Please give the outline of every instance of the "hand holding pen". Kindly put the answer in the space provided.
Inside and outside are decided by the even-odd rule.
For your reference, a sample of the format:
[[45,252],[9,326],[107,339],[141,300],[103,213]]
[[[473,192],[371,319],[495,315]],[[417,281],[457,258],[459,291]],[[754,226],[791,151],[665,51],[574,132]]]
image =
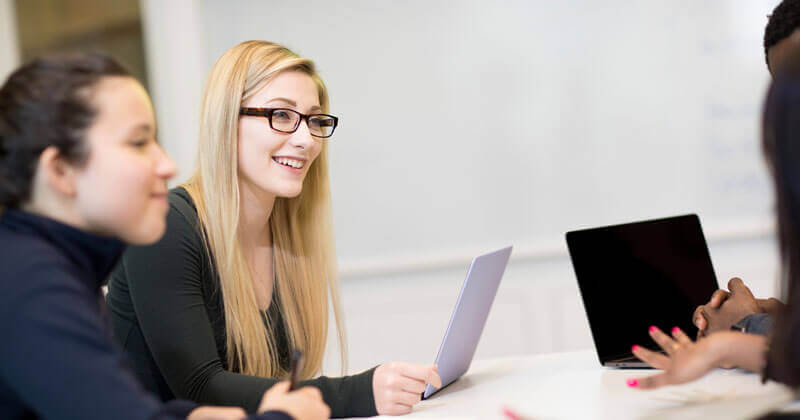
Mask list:
[[302,353],[296,351],[293,357],[289,381],[282,381],[271,387],[264,395],[258,410],[259,414],[270,410],[282,411],[288,414],[295,420],[321,420],[330,418],[330,409],[322,399],[320,389],[310,386],[305,386],[298,389],[299,372],[302,359]]

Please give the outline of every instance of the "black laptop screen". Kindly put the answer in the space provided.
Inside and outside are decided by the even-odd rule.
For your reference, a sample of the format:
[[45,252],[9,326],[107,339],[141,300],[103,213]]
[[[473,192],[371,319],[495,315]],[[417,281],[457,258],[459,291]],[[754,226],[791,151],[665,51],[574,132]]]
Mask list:
[[693,338],[697,331],[692,322],[692,316],[696,307],[707,302],[718,286],[698,217],[694,214],[662,219],[569,232],[565,235],[595,344],[602,363],[629,354],[632,345],[637,344],[654,349],[659,347],[648,336],[648,327],[654,325],[668,332],[677,325]]

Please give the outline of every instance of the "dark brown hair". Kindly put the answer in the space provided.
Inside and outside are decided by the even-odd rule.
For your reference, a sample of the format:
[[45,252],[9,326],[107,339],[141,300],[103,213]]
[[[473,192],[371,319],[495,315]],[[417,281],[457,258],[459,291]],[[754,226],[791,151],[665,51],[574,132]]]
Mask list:
[[89,152],[84,141],[85,134],[97,114],[91,103],[92,89],[102,78],[110,76],[129,76],[128,72],[112,58],[101,54],[73,54],[38,58],[34,59],[13,72],[0,89],[0,208],[14,208],[30,199],[33,179],[40,154],[48,147],[54,146],[65,159],[71,163],[81,165],[87,160]]
[[777,217],[777,232],[781,261],[781,278],[782,294],[787,305],[779,316],[774,327],[764,375],[794,387],[800,386],[800,50],[795,50],[787,57],[786,64],[776,76],[769,89],[765,103],[763,119],[763,149],[768,166],[774,181]]
[[773,11],[768,18],[768,22],[765,28],[763,43],[765,58],[768,69],[775,71],[770,66],[768,53],[769,49],[784,39],[788,38],[796,30],[800,28],[800,0],[783,0]]

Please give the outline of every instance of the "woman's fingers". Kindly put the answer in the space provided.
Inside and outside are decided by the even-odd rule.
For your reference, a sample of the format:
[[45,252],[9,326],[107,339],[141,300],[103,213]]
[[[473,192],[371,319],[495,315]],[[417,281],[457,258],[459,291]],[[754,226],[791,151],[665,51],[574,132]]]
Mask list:
[[668,357],[662,354],[658,353],[637,345],[634,345],[632,349],[633,354],[638,358],[653,367],[657,369],[666,369],[669,365],[670,361]]
[[236,407],[206,406],[202,406],[190,412],[190,413],[186,420],[241,420],[247,418],[247,413],[242,408]]
[[[703,366],[703,352],[678,326],[671,329],[672,337],[665,334],[656,327],[650,327],[650,336],[671,356],[667,356],[649,350],[639,346],[634,346],[632,350],[637,357],[654,367],[664,370],[662,373],[647,377],[630,379],[627,382],[628,386],[640,389],[651,389],[673,384],[681,383],[693,380],[702,375],[713,367],[713,365]],[[707,340],[713,340],[717,336],[713,336]],[[704,341],[701,343],[709,343],[709,341]]]
[[408,378],[429,383],[439,389],[442,385],[441,378],[439,377],[436,366],[425,366],[403,363],[399,363],[398,366],[400,374]]
[[398,378],[396,385],[400,388],[398,389],[406,392],[420,394],[424,392],[427,386],[426,382],[418,380],[403,376]]
[[713,293],[711,298],[708,304],[709,307],[715,309],[720,307],[725,300],[727,300],[731,293],[721,289],[719,289]]
[[649,333],[651,337],[668,355],[672,355],[679,347],[678,343],[667,335],[663,333],[660,329],[654,326],[650,326]]
[[394,403],[397,403],[410,406],[413,406],[421,401],[421,393],[414,393],[403,391],[396,391],[394,394],[392,399]]
[[701,333],[707,326],[707,322],[704,315],[704,305],[699,305],[695,310],[693,316],[693,322],[698,329]]
[[639,389],[653,389],[661,387],[669,384],[669,379],[665,373],[661,373],[652,376],[633,379],[629,379],[627,382],[628,386]]
[[411,411],[411,407],[420,402],[421,396],[428,383],[440,388],[442,384],[436,366],[428,366],[416,365],[400,362],[389,362],[377,368],[373,376],[373,394],[378,414],[404,414]]
[[672,330],[672,337],[681,345],[688,345],[693,344],[693,342],[689,336],[683,332],[680,328],[676,327],[675,326]]

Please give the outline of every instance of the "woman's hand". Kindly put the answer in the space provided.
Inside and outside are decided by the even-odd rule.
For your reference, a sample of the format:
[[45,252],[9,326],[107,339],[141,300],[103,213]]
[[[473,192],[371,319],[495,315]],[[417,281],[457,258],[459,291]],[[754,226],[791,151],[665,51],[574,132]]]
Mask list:
[[186,420],[238,420],[245,419],[247,415],[245,411],[239,407],[201,406],[191,411]]
[[378,366],[373,375],[373,390],[375,405],[379,415],[397,415],[409,413],[414,405],[419,402],[428,382],[437,388],[442,386],[441,380],[438,374],[436,366],[422,366],[399,362],[391,362]]
[[259,414],[266,411],[275,410],[286,412],[295,420],[327,420],[330,416],[330,409],[322,399],[321,392],[317,388],[308,386],[297,389],[291,392],[288,391],[289,385],[289,381],[282,381],[275,385],[265,392],[258,409]]
[[628,386],[643,389],[651,389],[663,386],[685,383],[699,378],[719,365],[724,356],[724,343],[728,335],[723,333],[715,334],[695,343],[682,331],[676,327],[672,329],[672,338],[653,326],[649,332],[654,341],[665,351],[666,355],[654,352],[638,345],[633,346],[632,350],[635,356],[657,369],[662,369],[663,372],[652,376],[627,380]]
[[[733,325],[750,315],[763,312],[759,300],[755,298],[750,290],[741,279],[736,277],[729,280],[728,287],[730,292],[720,289],[714,293],[708,303],[697,307],[693,316],[694,323],[698,329],[698,338],[722,331],[729,331]],[[770,300],[762,300],[773,307],[775,305]]]

